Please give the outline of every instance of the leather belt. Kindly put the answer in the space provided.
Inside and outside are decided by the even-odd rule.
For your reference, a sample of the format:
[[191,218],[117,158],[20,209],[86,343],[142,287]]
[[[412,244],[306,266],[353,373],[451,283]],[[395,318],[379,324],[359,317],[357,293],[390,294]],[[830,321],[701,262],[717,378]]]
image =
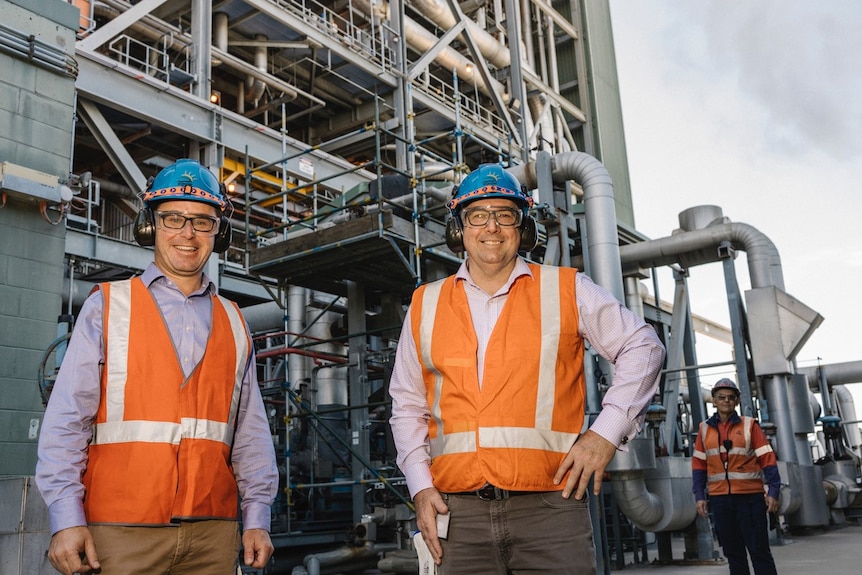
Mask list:
[[466,495],[475,496],[484,501],[488,501],[503,500],[513,496],[533,494],[538,493],[534,491],[517,491],[505,490],[490,484],[486,484],[485,486],[477,490],[464,492],[453,493],[450,495]]

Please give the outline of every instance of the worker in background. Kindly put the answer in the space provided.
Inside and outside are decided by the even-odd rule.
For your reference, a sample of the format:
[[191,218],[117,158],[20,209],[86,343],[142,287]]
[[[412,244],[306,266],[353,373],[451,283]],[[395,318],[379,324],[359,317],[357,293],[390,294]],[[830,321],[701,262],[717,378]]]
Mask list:
[[[536,222],[527,212],[533,201],[515,178],[499,166],[486,163],[465,177],[448,206],[447,244],[454,252],[466,251],[467,258],[455,275],[416,289],[400,336],[390,387],[392,406],[391,424],[398,455],[397,460],[415,504],[417,524],[441,574],[485,575],[514,573],[595,574],[595,552],[586,492],[594,475],[593,493],[599,494],[603,472],[617,450],[640,431],[645,411],[656,391],[665,351],[653,328],[620,304],[612,295],[575,269],[529,264],[517,252],[533,250],[537,241]],[[584,434],[586,388],[583,359],[587,345],[616,365],[612,384],[603,399],[603,410]],[[445,529],[444,518],[450,519],[445,539],[438,538],[438,520]]]
[[[715,525],[715,531],[724,554],[728,561],[731,575],[746,575],[750,573],[747,552],[753,566],[755,575],[775,575],[777,571],[769,546],[768,529],[768,515],[777,512],[779,505],[780,478],[775,455],[759,424],[751,417],[738,415],[735,410],[740,393],[735,381],[723,377],[714,384],[711,393],[716,412],[706,421],[701,423],[696,439],[692,463],[693,490],[698,513],[704,518],[708,517],[707,494]],[[764,482],[768,488],[764,495]]]
[[[257,380],[252,340],[237,305],[217,294],[216,284],[202,271],[213,252],[224,252],[230,243],[229,203],[216,177],[198,162],[186,158],[161,170],[143,194],[144,205],[134,224],[134,234],[140,245],[154,245],[154,261],[139,277],[99,285],[83,304],[45,413],[39,444],[36,483],[48,506],[52,535],[48,555],[53,566],[63,574],[101,572],[105,575],[198,574],[236,575],[240,547],[246,565],[263,569],[274,551],[269,535],[271,504],[277,491],[278,479],[273,444]],[[241,499],[243,536],[237,527]]]

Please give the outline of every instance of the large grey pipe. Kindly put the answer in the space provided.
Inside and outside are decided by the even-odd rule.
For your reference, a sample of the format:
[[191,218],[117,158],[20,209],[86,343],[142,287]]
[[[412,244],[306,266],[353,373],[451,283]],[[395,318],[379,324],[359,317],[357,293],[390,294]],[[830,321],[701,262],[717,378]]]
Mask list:
[[732,247],[747,252],[750,278],[753,288],[774,286],[784,291],[783,273],[779,253],[773,242],[766,236],[750,225],[739,223],[719,223],[710,225],[702,229],[681,232],[668,237],[627,245],[619,249],[622,265],[637,264],[647,268],[664,266],[676,263],[688,268],[721,260],[718,247],[725,242],[729,242]]
[[[625,266],[656,267],[674,264],[679,264],[686,268],[719,261],[726,255],[719,248],[724,245],[747,252],[748,266],[752,288],[776,287],[784,292],[783,273],[779,253],[773,242],[766,236],[750,225],[731,222],[726,218],[720,216],[720,209],[714,206],[699,206],[680,214],[681,231],[668,237],[627,245],[620,248],[621,263]],[[770,415],[778,427],[782,445],[790,446],[794,444],[793,425],[790,413],[779,406],[787,405],[785,386],[775,383],[782,378],[777,375],[764,384],[764,393],[770,400]],[[701,218],[707,225],[691,230],[687,223],[695,220],[704,214],[708,214],[707,218]],[[785,456],[790,457],[788,448]]]
[[857,383],[862,383],[862,361],[848,362],[800,368],[797,369],[797,373],[807,376],[809,382],[819,382],[821,374],[824,376],[828,386],[831,387],[837,385]]
[[[608,290],[620,301],[624,301],[624,292],[620,261],[620,250],[618,237],[613,186],[610,176],[604,165],[591,155],[580,152],[563,152],[552,157],[552,178],[554,183],[561,184],[571,180],[581,185],[584,191],[584,200],[587,230],[587,248],[592,266],[590,272],[593,280]],[[532,190],[537,186],[536,165],[534,161],[507,169],[522,183]]]

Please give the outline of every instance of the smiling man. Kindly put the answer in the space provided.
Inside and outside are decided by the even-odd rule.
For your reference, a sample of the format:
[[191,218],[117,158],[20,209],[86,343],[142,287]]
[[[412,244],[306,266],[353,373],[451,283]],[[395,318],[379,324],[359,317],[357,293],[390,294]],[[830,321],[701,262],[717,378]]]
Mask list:
[[[467,251],[467,258],[455,275],[417,288],[404,322],[390,384],[393,435],[398,453],[398,464],[406,478],[421,534],[441,574],[503,575],[528,572],[561,575],[594,575],[595,555],[586,491],[594,476],[593,492],[599,494],[603,472],[616,450],[640,431],[646,409],[656,391],[665,351],[654,330],[577,269],[528,264],[517,252],[533,250],[537,242],[536,222],[528,213],[533,201],[517,180],[498,164],[484,164],[465,177],[448,206],[447,244],[455,252]],[[586,392],[584,358],[586,344],[616,365],[614,377],[596,421],[583,434]],[[449,520],[446,536],[437,529],[446,524]]]
[[[39,444],[36,482],[48,506],[52,535],[48,557],[60,573],[145,574],[235,574],[241,545],[245,564],[261,570],[274,551],[269,535],[270,507],[279,484],[274,451],[258,383],[250,334],[237,305],[217,294],[216,285],[202,272],[212,253],[227,250],[232,232],[225,211],[231,208],[216,177],[198,162],[185,158],[162,170],[143,193],[144,206],[134,222],[134,236],[141,245],[154,247],[154,262],[137,278],[99,285],[83,304],[45,413]],[[243,534],[237,526],[241,499]]]

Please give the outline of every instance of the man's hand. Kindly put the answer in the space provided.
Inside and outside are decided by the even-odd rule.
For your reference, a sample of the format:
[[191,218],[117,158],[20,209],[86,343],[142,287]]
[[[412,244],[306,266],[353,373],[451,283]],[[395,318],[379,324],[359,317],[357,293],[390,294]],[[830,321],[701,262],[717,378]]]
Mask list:
[[244,532],[242,536],[242,542],[244,550],[244,562],[246,566],[261,569],[265,567],[274,551],[274,547],[271,541],[270,534],[264,529],[249,529]]
[[99,569],[100,567],[93,539],[87,526],[76,526],[59,531],[52,536],[48,552],[48,557],[53,567],[64,575],[72,575],[76,573],[86,574]]
[[765,499],[767,508],[767,512],[772,513],[777,512],[779,508],[779,501],[777,498],[766,496]]
[[604,471],[616,452],[616,447],[611,443],[593,431],[589,430],[579,437],[561,463],[553,479],[554,484],[558,485],[570,469],[570,473],[562,492],[562,497],[567,499],[574,492],[576,501],[584,498],[590,478],[595,475],[593,493],[599,495]]
[[706,518],[708,515],[708,508],[706,500],[697,500],[696,505],[697,513],[702,517]]
[[437,514],[448,513],[448,507],[437,489],[432,487],[421,491],[413,498],[417,520],[417,524],[424,540],[436,564],[440,564],[442,560],[443,550],[438,538],[437,527]]

